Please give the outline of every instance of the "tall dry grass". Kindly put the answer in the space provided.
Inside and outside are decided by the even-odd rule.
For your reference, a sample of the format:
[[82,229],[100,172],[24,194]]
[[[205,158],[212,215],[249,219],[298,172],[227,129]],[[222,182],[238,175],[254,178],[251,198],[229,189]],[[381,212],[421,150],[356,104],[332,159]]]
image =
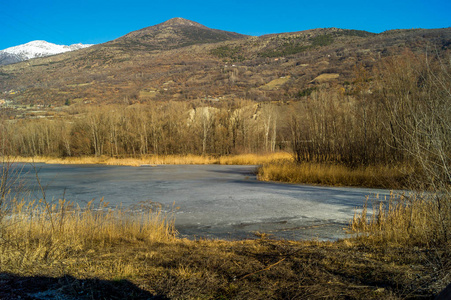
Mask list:
[[153,165],[172,164],[176,165],[199,164],[199,165],[208,164],[239,165],[258,165],[281,160],[288,160],[292,159],[292,155],[286,152],[275,152],[277,153],[257,154],[243,154],[223,156],[209,156],[193,155],[189,154],[185,155],[151,155],[134,158],[130,157],[126,158],[119,158],[104,156],[67,157],[63,158],[39,156],[31,157],[9,157],[8,160],[17,162],[30,163],[65,164],[94,164],[117,165],[137,166],[146,165]]
[[362,186],[367,187],[398,188],[403,187],[409,176],[413,171],[409,166],[371,166],[352,169],[343,165],[314,163],[298,163],[291,161],[283,161],[265,164],[259,169],[258,176],[259,180],[268,181],[276,181],[294,183],[302,183],[341,186]]
[[282,161],[289,160],[293,160],[292,154],[287,152],[274,152],[276,153],[258,154],[241,154],[237,155],[223,156],[219,157],[219,163],[222,165],[260,165]]
[[[390,244],[394,244],[400,246],[410,246],[443,247],[450,249],[451,244],[450,234],[451,224],[451,199],[443,199],[440,206],[437,197],[444,196],[430,193],[423,193],[421,194],[413,192],[407,195],[391,193],[388,199],[367,199],[367,203],[360,213],[356,213],[349,226],[349,232],[359,234],[358,236],[368,242],[381,245]],[[372,214],[368,215],[368,203],[373,203]]]
[[[159,207],[151,209],[147,206],[133,210],[127,210],[120,207],[109,208],[107,202],[101,201],[96,205],[91,201],[84,208],[63,199],[51,204],[42,199],[37,201],[14,200],[3,206],[4,216],[0,230],[0,264],[2,271],[16,271],[25,268],[34,269],[42,263],[49,265],[56,264],[60,261],[68,258],[75,253],[93,251],[124,242],[130,243],[141,242],[168,242],[175,239],[174,214],[170,212],[166,213]],[[5,270],[6,266],[10,270]]]

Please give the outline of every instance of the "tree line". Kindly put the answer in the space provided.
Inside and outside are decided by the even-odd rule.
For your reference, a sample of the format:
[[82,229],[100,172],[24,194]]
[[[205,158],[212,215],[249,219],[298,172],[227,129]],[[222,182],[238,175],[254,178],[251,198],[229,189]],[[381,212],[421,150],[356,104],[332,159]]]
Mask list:
[[295,160],[299,162],[308,161],[341,163],[352,167],[365,165],[384,164],[403,162],[413,157],[430,159],[432,165],[449,165],[450,145],[450,63],[437,57],[432,58],[407,53],[398,57],[385,59],[372,70],[356,67],[352,88],[346,90],[342,87],[319,87],[299,100],[288,102],[257,102],[246,100],[213,103],[173,101],[142,104],[97,106],[77,106],[65,118],[44,119],[1,120],[2,153],[25,156],[114,156],[165,155],[173,154],[224,155],[242,153],[256,153],[280,151],[292,151]]

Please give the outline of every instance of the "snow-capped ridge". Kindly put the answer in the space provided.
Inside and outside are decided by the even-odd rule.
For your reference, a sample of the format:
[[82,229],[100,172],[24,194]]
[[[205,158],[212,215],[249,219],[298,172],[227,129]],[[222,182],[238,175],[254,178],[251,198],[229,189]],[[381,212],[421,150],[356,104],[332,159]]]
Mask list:
[[92,46],[92,44],[81,44],[81,43],[69,45],[59,45],[51,43],[41,40],[36,40],[28,43],[8,48],[0,51],[0,66],[2,63],[2,57],[9,57],[8,63],[17,62],[34,58],[48,56],[81,49],[86,48]]

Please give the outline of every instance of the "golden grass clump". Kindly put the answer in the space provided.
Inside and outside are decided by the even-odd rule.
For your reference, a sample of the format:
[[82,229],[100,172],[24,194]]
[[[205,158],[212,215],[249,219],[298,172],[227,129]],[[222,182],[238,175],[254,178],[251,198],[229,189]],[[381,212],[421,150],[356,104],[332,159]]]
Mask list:
[[64,157],[64,158],[39,156],[29,157],[9,157],[8,160],[13,162],[34,163],[61,164],[93,164],[116,165],[138,166],[145,165],[161,165],[165,164],[180,165],[199,164],[197,165],[212,164],[235,165],[261,165],[267,163],[283,160],[288,160],[292,159],[292,155],[286,152],[275,152],[277,153],[259,154],[244,154],[221,156],[211,156],[193,155],[189,154],[185,155],[144,155],[136,158],[130,157],[121,158],[102,156]]
[[399,188],[403,186],[408,174],[412,172],[409,168],[401,166],[394,167],[384,166],[371,166],[352,169],[343,165],[314,163],[297,163],[293,161],[283,160],[278,162],[265,164],[259,169],[258,176],[259,180],[268,181],[276,181],[294,183],[303,183],[327,185],[340,186],[359,186],[372,187],[395,188]]
[[153,164],[157,165],[164,164],[180,165],[195,164],[218,164],[218,158],[211,156],[205,156],[186,154],[188,155],[157,155],[145,157],[141,160],[145,163],[142,164]]
[[73,252],[95,251],[99,249],[124,242],[130,243],[143,242],[167,242],[175,239],[174,217],[172,213],[164,213],[161,208],[152,209],[146,208],[134,210],[126,210],[120,207],[114,208],[109,208],[107,203],[102,200],[95,206],[91,200],[85,207],[81,207],[65,200],[60,200],[53,204],[41,199],[37,201],[14,200],[3,206],[4,217],[0,229],[0,265],[19,268],[30,267],[41,262],[57,261],[70,257]]
[[399,195],[392,192],[388,198],[383,201],[379,199],[372,199],[373,207],[371,216],[368,216],[368,203],[371,199],[367,199],[367,203],[359,214],[355,214],[349,226],[349,233],[358,233],[358,237],[381,245],[389,243],[402,246],[411,245],[424,246],[428,247],[437,246],[446,248],[451,246],[451,241],[449,236],[451,227],[451,202],[449,198],[445,197],[438,199],[439,195],[429,194],[425,193],[421,194],[412,193],[408,195],[403,194]]
[[284,160],[292,160],[292,155],[287,152],[274,152],[276,153],[258,154],[242,154],[226,156],[221,156],[219,159],[219,163],[222,165],[261,165]]

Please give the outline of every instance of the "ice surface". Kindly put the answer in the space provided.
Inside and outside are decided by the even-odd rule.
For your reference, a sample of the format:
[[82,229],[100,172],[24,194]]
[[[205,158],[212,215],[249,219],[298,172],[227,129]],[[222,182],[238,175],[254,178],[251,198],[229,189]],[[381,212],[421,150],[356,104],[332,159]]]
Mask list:
[[[318,238],[322,240],[332,240],[346,236],[343,229],[353,217],[355,209],[363,206],[366,194],[388,195],[390,191],[362,188],[325,187],[296,184],[285,184],[258,181],[253,173],[256,166],[186,165],[171,165],[151,167],[130,167],[87,165],[39,165],[39,176],[46,189],[47,199],[57,199],[65,195],[66,199],[80,203],[85,203],[95,198],[99,201],[102,197],[113,206],[121,204],[125,207],[134,207],[150,202],[162,206],[164,210],[169,211],[176,207],[176,227],[183,236],[217,238],[255,238],[254,232],[265,232],[279,238],[296,239],[305,239]],[[27,190],[34,190],[33,197],[42,197],[35,183],[35,173],[30,167],[25,167],[31,172],[23,177],[27,180]]]

